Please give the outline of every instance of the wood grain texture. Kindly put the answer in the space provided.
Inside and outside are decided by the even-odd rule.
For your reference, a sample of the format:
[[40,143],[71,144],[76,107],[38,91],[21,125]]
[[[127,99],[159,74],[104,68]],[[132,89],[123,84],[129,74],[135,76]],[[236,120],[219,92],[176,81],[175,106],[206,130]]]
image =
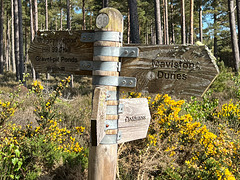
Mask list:
[[[139,46],[140,54],[138,58],[123,58],[122,63],[122,68],[120,74],[121,76],[136,77],[137,79],[137,85],[135,89],[129,89],[129,91],[169,94],[178,98],[186,98],[192,96],[202,96],[211,84],[218,74],[219,72],[217,65],[216,65],[214,56],[211,53],[205,46],[200,46],[172,45],[158,45],[154,46]],[[120,89],[123,91],[127,91],[127,89]]]
[[105,135],[104,129],[105,129],[106,111],[106,96],[107,92],[106,88],[102,87],[96,87],[94,91],[92,111],[91,121],[91,132],[92,144],[97,147]]
[[119,103],[124,105],[123,109],[123,113],[119,114],[118,126],[119,130],[121,133],[121,139],[117,142],[120,143],[127,142],[139,139],[145,138],[147,134],[148,129],[150,122],[151,117],[148,104],[148,100],[145,98],[135,98],[133,99],[121,99],[120,98]]
[[[98,146],[94,146],[90,145],[89,148],[89,160],[88,179],[91,180],[115,180],[116,178],[117,156],[117,143],[115,144],[111,144],[107,145],[101,144]],[[117,10],[112,8],[105,8],[101,10],[100,9],[99,14],[103,13],[108,15],[109,21],[108,25],[105,27],[100,29],[96,29],[96,31],[108,31],[123,32],[123,17],[121,13]],[[100,41],[94,43],[94,47],[99,47],[114,46],[118,47],[123,46],[121,42],[110,43],[112,42],[104,42]],[[119,57],[100,56],[94,56],[92,61],[112,61],[119,62]],[[106,86],[106,88],[110,91],[117,91],[117,87],[110,86]],[[106,119],[114,119],[112,118],[118,119],[118,115],[108,115],[107,114]],[[109,131],[106,133],[117,133],[117,130],[113,131]],[[119,76],[119,73],[113,73],[112,76]],[[93,72],[93,77],[94,79],[95,72]],[[118,101],[118,97],[116,97],[117,99]],[[103,74],[106,75],[108,74]]]
[[88,32],[93,32],[95,31],[76,31],[72,32],[66,31],[54,31],[56,32],[48,31],[38,32],[33,42],[30,47],[29,52],[29,57],[36,71],[40,72],[61,73],[87,75],[91,75],[91,71],[80,71],[80,61],[93,61],[93,42],[81,42],[81,35],[83,32],[87,33]]
[[89,161],[88,180],[114,180],[116,175],[116,171],[117,163],[116,164],[117,156],[116,158],[117,152],[117,144],[112,144],[114,145],[109,145],[91,146],[89,149]]

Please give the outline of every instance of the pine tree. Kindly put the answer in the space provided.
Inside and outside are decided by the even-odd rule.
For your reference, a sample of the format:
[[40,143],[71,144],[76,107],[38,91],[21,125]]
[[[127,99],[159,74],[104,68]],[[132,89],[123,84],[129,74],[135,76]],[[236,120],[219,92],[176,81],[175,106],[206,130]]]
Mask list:
[[24,67],[24,61],[23,46],[23,29],[22,22],[23,24],[22,19],[22,1],[20,0],[18,0],[18,8],[19,24],[19,78],[21,82],[23,81]]
[[1,0],[0,3],[0,15],[1,13],[0,22],[0,43],[1,41],[0,46],[0,74],[3,74],[3,52],[4,54],[3,49],[3,25],[4,21],[3,23],[4,11],[3,4],[3,0]]
[[182,44],[186,44],[186,31],[185,16],[185,0],[181,0],[181,13],[182,17],[181,22],[181,38]]
[[161,20],[160,5],[160,0],[155,0],[155,19],[156,35],[156,43],[158,44],[162,44],[162,38],[161,34],[162,36],[161,27]]
[[238,73],[239,65],[239,52],[237,36],[236,31],[235,21],[234,6],[234,0],[228,0],[229,14],[230,29],[231,33],[232,47],[233,54],[234,58],[233,67],[236,73],[237,71]]
[[193,44],[194,42],[194,0],[190,0],[190,44]]
[[135,0],[128,0],[129,9],[130,15],[130,41],[133,43],[140,43],[139,28],[138,16],[137,7],[137,1]]

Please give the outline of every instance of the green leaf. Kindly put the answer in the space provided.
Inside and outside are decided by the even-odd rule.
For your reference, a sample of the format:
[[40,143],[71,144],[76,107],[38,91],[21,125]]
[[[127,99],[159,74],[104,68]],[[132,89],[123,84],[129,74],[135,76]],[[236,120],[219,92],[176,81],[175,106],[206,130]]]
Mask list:
[[14,175],[10,175],[10,178],[13,179],[14,179]]
[[18,168],[20,169],[23,163],[22,161],[18,161]]
[[15,152],[16,156],[19,157],[20,157],[20,153],[19,149],[16,149]]
[[15,166],[18,162],[18,158],[13,158],[12,161],[13,165]]

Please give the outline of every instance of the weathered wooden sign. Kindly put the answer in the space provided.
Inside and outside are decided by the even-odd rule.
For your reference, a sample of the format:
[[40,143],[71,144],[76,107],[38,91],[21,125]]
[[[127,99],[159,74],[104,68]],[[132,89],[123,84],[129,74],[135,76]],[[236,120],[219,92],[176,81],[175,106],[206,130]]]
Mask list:
[[29,52],[29,57],[36,71],[39,72],[60,73],[83,74],[83,75],[87,74],[91,75],[91,71],[80,71],[80,61],[92,61],[93,57],[93,42],[87,42],[88,38],[92,38],[93,36],[86,37],[82,36],[83,33],[87,33],[91,35],[94,31],[76,31],[72,32],[68,31],[54,31],[56,32],[48,31],[44,31],[40,33],[39,31],[30,47]]
[[[144,138],[146,137],[151,117],[148,104],[148,100],[145,98],[123,99],[119,100],[119,112],[119,116],[118,120],[106,120],[106,114],[113,110],[112,108],[107,108],[106,101],[106,95],[107,91],[102,87],[97,87],[94,92],[93,107],[91,121],[91,136],[92,144],[95,146],[99,145],[100,143],[107,144],[128,142],[131,141]],[[116,134],[114,133],[117,128]]]
[[124,58],[122,61],[122,68],[120,74],[122,76],[137,77],[137,85],[135,91],[139,92],[160,93],[165,93],[180,98],[184,98],[192,96],[201,96],[206,91],[218,74],[219,72],[217,65],[215,63],[215,59],[209,50],[205,46],[187,45],[158,45],[154,46],[138,46],[140,52],[138,58]]
[[96,87],[94,91],[93,105],[92,107],[91,126],[91,140],[93,145],[95,146],[99,145],[99,144],[105,135],[105,129],[106,111],[106,105],[107,107],[106,98],[107,89],[103,87]]
[[136,98],[132,99],[120,99],[119,102],[123,107],[123,112],[119,114],[118,127],[118,129],[121,134],[121,138],[119,139],[118,143],[121,143],[135,140],[145,138],[147,134],[148,129],[150,122],[151,117],[148,105],[148,100],[145,98]]

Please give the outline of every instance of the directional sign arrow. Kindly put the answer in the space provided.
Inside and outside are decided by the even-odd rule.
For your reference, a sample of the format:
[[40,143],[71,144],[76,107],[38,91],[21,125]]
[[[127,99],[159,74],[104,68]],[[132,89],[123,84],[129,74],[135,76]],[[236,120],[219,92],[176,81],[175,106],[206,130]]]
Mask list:
[[124,58],[122,61],[122,67],[120,75],[122,76],[135,77],[137,78],[137,85],[135,91],[139,92],[160,93],[169,94],[178,98],[185,98],[191,96],[202,96],[211,84],[218,74],[219,72],[218,68],[215,62],[215,57],[211,53],[206,46],[188,45],[157,45],[155,46],[138,46],[140,52],[138,58]]
[[[34,67],[37,72],[62,73],[69,73],[83,75],[90,75],[93,73],[89,71],[80,71],[80,61],[92,61],[93,57],[93,40],[92,40],[94,31],[76,31],[72,32],[66,31],[54,31],[56,32],[48,31],[44,31],[40,33],[39,31],[30,47],[29,52],[29,57]],[[86,35],[82,36],[84,32]]]
[[[206,91],[219,73],[214,57],[206,46],[186,45],[166,45],[142,46],[131,44],[124,47],[137,47],[139,51],[137,58],[132,56],[122,58],[122,63],[120,73],[121,76],[137,78],[137,85],[135,89],[131,88],[129,91],[156,93],[166,93],[179,98],[186,98],[192,96],[202,96]],[[83,31],[76,31],[72,32],[64,31],[58,31],[54,32],[48,31],[38,32],[38,33],[30,47],[29,54],[30,59],[34,67],[37,72],[63,73],[67,73],[83,75],[92,75],[91,62],[93,59],[94,51],[93,42],[97,39],[101,38],[105,40],[120,41],[121,39],[121,34],[111,31],[109,35],[105,32]],[[82,67],[82,63],[87,67]]]

